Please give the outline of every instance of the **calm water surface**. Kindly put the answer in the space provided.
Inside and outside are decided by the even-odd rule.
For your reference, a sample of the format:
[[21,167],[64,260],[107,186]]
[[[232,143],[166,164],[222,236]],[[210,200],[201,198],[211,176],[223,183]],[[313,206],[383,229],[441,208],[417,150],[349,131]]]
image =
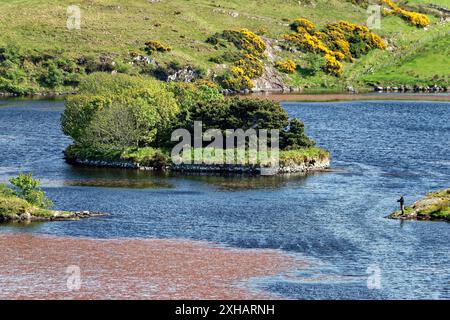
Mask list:
[[[305,122],[308,134],[332,153],[335,172],[293,178],[279,177],[244,178],[161,176],[132,171],[78,168],[67,165],[62,158],[62,151],[71,141],[61,133],[59,122],[64,103],[51,101],[0,100],[0,182],[20,172],[30,171],[42,179],[46,190],[58,209],[103,211],[113,213],[112,217],[74,222],[61,222],[38,224],[25,227],[1,226],[0,232],[47,234],[62,236],[105,238],[181,238],[212,241],[235,247],[252,248],[278,248],[308,260],[312,267],[291,277],[255,280],[255,285],[288,298],[321,299],[421,298],[450,299],[450,223],[403,222],[384,219],[396,206],[396,199],[404,193],[408,202],[415,201],[429,191],[450,186],[450,102],[394,102],[290,103],[284,105],[290,116],[300,118]],[[372,290],[367,288],[367,275],[380,272],[381,290]]]

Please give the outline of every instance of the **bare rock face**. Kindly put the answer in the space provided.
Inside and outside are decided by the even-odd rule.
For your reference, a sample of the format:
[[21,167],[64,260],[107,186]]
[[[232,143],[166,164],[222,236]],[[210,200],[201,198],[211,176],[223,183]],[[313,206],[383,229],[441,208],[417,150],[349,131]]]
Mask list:
[[277,44],[277,41],[272,39],[266,38],[262,38],[266,44],[266,54],[268,61],[264,68],[264,72],[262,76],[254,81],[254,88],[252,88],[252,92],[279,92],[290,91],[289,87],[285,85],[286,80],[284,76],[275,68],[273,64],[276,59],[276,52],[281,50]]
[[280,92],[289,91],[289,87],[285,85],[283,76],[271,65],[265,65],[264,72],[262,76],[254,81],[254,88],[252,88],[252,92]]
[[199,78],[201,76],[200,75],[199,71],[190,66],[185,66],[185,67],[168,76],[167,78],[167,82],[177,81],[178,82],[191,82]]

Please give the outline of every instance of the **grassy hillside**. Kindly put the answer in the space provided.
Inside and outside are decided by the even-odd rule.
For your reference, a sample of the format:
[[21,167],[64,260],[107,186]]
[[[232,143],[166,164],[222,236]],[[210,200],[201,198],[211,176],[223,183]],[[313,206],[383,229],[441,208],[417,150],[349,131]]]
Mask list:
[[[152,58],[161,66],[176,61],[176,66],[190,65],[198,69],[205,76],[220,72],[226,67],[209,60],[226,52],[229,48],[216,48],[205,42],[211,35],[226,29],[247,28],[267,38],[281,40],[283,34],[289,33],[289,25],[296,17],[306,17],[320,26],[343,19],[353,23],[365,24],[367,17],[366,9],[349,1],[330,0],[299,1],[289,0],[230,1],[186,0],[131,0],[127,1],[107,0],[80,0],[76,3],[81,9],[81,30],[67,30],[67,8],[74,1],[58,0],[0,0],[0,48],[13,48],[13,56],[19,56],[11,65],[0,67],[0,77],[1,92],[21,85],[25,91],[61,91],[73,89],[83,74],[92,71],[98,71],[99,67],[89,68],[89,62],[101,64],[103,60],[114,61],[112,69],[127,73],[146,73],[146,69],[130,67],[130,52],[145,54],[144,43],[150,40],[158,40],[172,48],[170,52],[153,54]],[[440,22],[439,17],[428,14],[433,24],[424,30],[410,25],[396,15],[382,18],[381,30],[373,30],[387,41],[389,49],[385,51],[375,50],[353,63],[346,63],[343,77],[337,78],[320,72],[314,75],[307,73],[303,54],[290,55],[284,52],[274,53],[282,57],[295,59],[300,67],[293,75],[285,78],[287,85],[330,88],[338,90],[349,84],[360,86],[367,84],[429,84],[433,82],[448,86],[450,73],[449,52],[449,24]],[[433,4],[449,8],[450,0],[396,1],[411,8]]]

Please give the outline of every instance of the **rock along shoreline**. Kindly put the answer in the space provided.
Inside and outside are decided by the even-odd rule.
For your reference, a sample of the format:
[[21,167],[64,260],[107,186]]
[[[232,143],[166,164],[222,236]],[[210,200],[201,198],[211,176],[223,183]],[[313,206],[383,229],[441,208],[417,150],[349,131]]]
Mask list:
[[306,173],[324,171],[330,168],[330,158],[319,160],[312,160],[301,164],[291,163],[287,165],[281,165],[277,168],[263,168],[259,166],[247,165],[234,165],[224,164],[220,165],[200,164],[183,164],[166,166],[162,169],[153,167],[143,166],[137,163],[126,161],[91,160],[87,159],[71,158],[65,157],[66,162],[72,165],[87,167],[108,168],[130,169],[148,171],[161,171],[166,172],[189,173],[220,174],[238,174],[261,175],[280,175],[287,174]]
[[58,211],[50,211],[49,215],[42,216],[38,216],[31,214],[28,212],[22,214],[18,214],[10,216],[0,216],[0,223],[27,223],[38,222],[61,221],[75,221],[88,218],[109,216],[111,214],[89,211],[76,211],[72,212],[66,211]]

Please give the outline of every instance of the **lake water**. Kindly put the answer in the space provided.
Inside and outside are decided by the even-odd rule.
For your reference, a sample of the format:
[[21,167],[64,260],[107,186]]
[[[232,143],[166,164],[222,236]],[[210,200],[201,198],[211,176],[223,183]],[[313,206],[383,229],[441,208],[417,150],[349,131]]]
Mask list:
[[[417,200],[429,191],[450,186],[450,102],[377,101],[328,103],[289,103],[284,105],[290,115],[304,120],[308,134],[332,153],[334,172],[320,173],[303,177],[247,177],[157,176],[143,172],[72,167],[64,162],[62,152],[71,141],[61,133],[59,122],[64,103],[56,101],[0,100],[0,182],[20,172],[30,171],[42,179],[45,189],[54,201],[57,209],[111,212],[111,217],[71,222],[44,223],[27,226],[0,226],[0,233],[27,233],[99,238],[175,238],[212,241],[232,247],[280,249],[309,261],[310,267],[287,278],[255,279],[255,285],[287,298],[300,299],[361,299],[384,298],[407,299],[450,299],[450,224],[441,222],[400,222],[384,218],[397,207],[396,198],[405,193],[408,204]],[[368,274],[370,283],[380,283],[381,289],[368,289]]]

